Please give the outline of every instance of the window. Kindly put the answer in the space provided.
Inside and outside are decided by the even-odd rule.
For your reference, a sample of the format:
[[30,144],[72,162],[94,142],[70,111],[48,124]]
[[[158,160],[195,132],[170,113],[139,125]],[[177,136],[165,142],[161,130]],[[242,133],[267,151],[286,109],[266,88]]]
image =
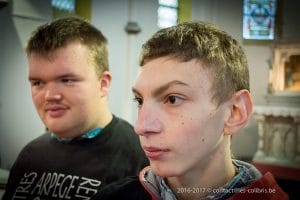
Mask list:
[[244,0],[243,11],[243,38],[246,39],[274,40],[275,30],[275,22],[276,4],[276,0]]
[[59,10],[64,11],[71,12],[71,13],[75,12],[75,0],[52,0],[52,7]]
[[158,27],[160,28],[164,28],[172,26],[177,24],[178,16],[178,1],[176,0],[158,0],[159,5],[158,10]]

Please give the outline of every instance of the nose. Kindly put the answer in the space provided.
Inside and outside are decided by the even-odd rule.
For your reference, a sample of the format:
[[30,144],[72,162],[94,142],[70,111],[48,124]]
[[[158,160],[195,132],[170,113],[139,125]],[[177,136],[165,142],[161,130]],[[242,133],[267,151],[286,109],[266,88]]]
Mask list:
[[54,84],[48,84],[45,88],[45,100],[48,101],[58,101],[62,99],[62,95],[58,87]]
[[147,106],[144,101],[142,106],[139,110],[137,119],[135,125],[135,131],[138,135],[143,136],[147,136],[152,134],[156,134],[161,132],[163,128],[163,126],[162,122],[160,118],[161,117],[154,107],[155,106]]

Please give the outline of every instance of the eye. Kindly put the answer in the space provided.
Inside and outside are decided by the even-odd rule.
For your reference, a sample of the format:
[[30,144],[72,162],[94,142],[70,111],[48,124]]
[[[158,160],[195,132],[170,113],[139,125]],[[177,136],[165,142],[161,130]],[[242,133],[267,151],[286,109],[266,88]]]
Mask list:
[[63,78],[65,79],[61,79],[61,82],[65,84],[72,84],[76,81],[73,79]]
[[136,101],[138,108],[142,106],[143,102],[143,99],[140,97],[134,97],[133,101],[134,100],[135,103]]
[[166,100],[165,103],[171,104],[174,105],[178,105],[182,103],[183,101],[184,100],[180,97],[173,95],[169,95]]
[[42,84],[42,82],[37,80],[35,81],[31,81],[30,83],[32,87],[40,87]]

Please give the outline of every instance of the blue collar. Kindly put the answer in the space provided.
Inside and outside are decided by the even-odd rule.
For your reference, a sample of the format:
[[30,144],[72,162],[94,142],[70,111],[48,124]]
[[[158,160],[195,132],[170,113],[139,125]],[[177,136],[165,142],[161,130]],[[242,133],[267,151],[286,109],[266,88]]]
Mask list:
[[69,142],[73,140],[73,139],[84,138],[90,139],[94,138],[99,135],[100,135],[101,131],[102,133],[103,128],[96,128],[94,129],[93,129],[84,134],[77,138],[65,139],[67,138],[62,138],[58,136],[54,133],[52,131],[51,136],[51,137],[55,138],[62,142]]
[[81,136],[81,137],[90,139],[94,138],[99,135],[102,131],[104,129],[100,128],[96,128],[88,132]]

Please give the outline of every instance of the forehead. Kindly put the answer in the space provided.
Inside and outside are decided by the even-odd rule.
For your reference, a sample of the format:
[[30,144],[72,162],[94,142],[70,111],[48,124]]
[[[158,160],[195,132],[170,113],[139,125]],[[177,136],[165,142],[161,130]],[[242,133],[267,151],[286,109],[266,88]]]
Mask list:
[[[189,87],[196,90],[197,89],[203,92],[208,92],[211,87],[211,81],[209,71],[203,67],[203,63],[201,61],[193,60],[186,62],[182,62],[174,58],[166,57],[162,57],[160,58],[154,59],[145,64],[144,66],[140,67],[138,75],[134,87],[138,89],[142,90],[160,87],[165,84],[172,82],[177,81],[184,83]],[[183,85],[182,83],[178,85]]]
[[42,51],[32,51],[28,56],[29,61],[34,60],[40,60],[38,59],[48,60],[49,62],[53,62],[61,59],[61,61],[70,62],[77,60],[86,60],[88,55],[89,55],[89,51],[87,47],[79,42],[75,41],[76,42],[71,42],[66,44],[62,46],[46,52]]
[[94,73],[93,63],[89,61],[88,56],[88,51],[86,47],[78,43],[72,43],[65,46],[57,49],[46,55],[40,54],[37,52],[33,52],[29,55],[28,59],[29,69],[29,74],[33,76],[43,75],[47,76],[56,75],[60,76],[61,74],[70,73],[70,72],[83,74]]

